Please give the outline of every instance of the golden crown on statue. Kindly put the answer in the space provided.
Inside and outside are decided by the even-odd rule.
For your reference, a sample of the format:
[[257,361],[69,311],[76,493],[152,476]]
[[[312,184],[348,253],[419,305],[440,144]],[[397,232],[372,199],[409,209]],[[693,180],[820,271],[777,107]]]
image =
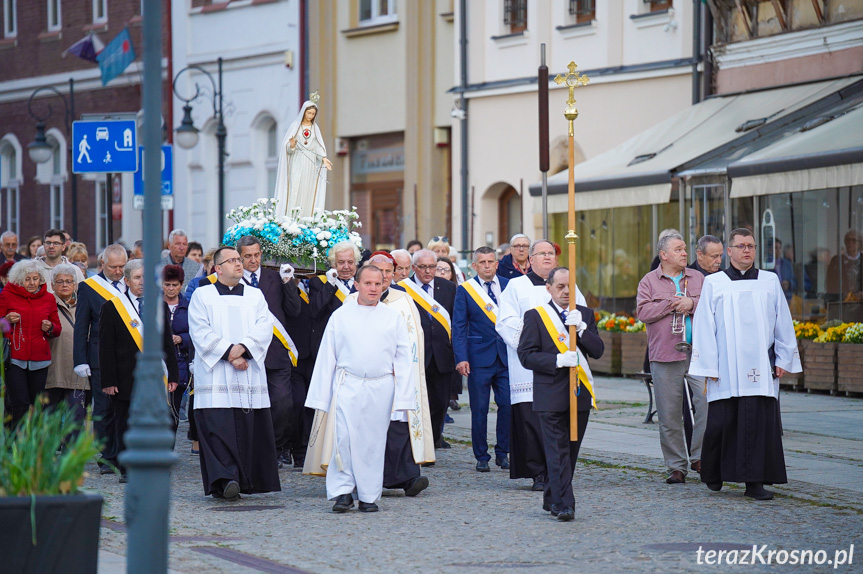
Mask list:
[[309,99],[313,104],[317,104],[320,99],[320,96],[317,90],[315,91],[309,95]]

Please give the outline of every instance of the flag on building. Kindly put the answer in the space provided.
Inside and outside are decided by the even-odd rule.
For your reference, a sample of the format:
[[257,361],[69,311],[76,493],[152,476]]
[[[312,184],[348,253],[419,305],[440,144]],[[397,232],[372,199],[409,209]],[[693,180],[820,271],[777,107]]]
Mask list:
[[124,28],[98,55],[97,58],[101,72],[102,82],[103,86],[124,72],[128,65],[134,61],[136,56],[132,44],[128,29]]
[[70,53],[80,58],[94,63],[98,63],[97,57],[104,48],[104,44],[95,33],[90,32],[87,36],[76,42],[61,54],[65,57],[66,54]]

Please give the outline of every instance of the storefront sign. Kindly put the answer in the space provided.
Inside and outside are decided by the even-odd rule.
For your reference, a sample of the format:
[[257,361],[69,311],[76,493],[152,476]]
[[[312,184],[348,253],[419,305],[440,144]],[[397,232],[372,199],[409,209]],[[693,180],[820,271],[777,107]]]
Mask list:
[[355,175],[365,175],[378,173],[397,172],[404,172],[404,149],[402,145],[397,147],[391,147],[358,151],[354,152],[352,158],[352,173]]

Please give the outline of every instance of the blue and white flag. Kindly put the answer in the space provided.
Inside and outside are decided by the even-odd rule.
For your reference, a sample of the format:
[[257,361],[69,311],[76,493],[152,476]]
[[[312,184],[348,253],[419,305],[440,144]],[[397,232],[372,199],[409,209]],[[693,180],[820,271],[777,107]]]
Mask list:
[[103,86],[124,72],[128,65],[134,61],[136,56],[132,44],[128,29],[124,28],[98,55],[97,59],[101,70],[102,82]]

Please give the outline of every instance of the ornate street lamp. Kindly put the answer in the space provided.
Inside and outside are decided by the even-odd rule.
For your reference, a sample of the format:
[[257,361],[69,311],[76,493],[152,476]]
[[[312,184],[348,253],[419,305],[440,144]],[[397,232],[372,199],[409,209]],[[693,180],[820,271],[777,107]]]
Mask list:
[[177,89],[177,82],[181,75],[191,70],[195,70],[208,78],[212,85],[212,101],[214,116],[217,121],[216,135],[218,144],[218,212],[218,236],[220,242],[224,231],[225,209],[225,179],[224,166],[226,154],[225,147],[227,132],[223,119],[222,58],[218,58],[217,82],[203,67],[196,65],[188,66],[177,73],[173,81],[173,92],[184,104],[184,116],[179,127],[175,129],[177,145],[185,149],[191,149],[197,144],[199,137],[199,131],[194,125],[191,116],[192,107],[189,103],[202,96],[200,87],[196,82],[194,95],[187,98],[182,96]]

